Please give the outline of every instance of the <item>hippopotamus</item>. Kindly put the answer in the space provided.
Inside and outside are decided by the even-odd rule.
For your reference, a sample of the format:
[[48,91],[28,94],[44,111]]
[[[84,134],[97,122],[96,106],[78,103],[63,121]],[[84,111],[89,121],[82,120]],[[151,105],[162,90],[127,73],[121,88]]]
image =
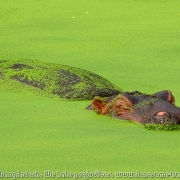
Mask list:
[[87,107],[88,110],[93,110],[100,114],[104,115],[108,115],[121,120],[129,120],[137,122],[143,124],[149,124],[147,123],[154,124],[180,124],[180,108],[176,106],[175,105],[175,99],[171,91],[169,90],[165,90],[161,91],[151,95],[142,93],[138,91],[129,92],[121,93],[121,94],[105,98],[103,98],[99,96],[97,96],[93,99],[92,104]]
[[137,91],[129,92],[124,92],[118,87],[104,78],[96,74],[89,71],[64,65],[43,62],[31,60],[0,60],[0,84],[4,85],[5,84],[13,88],[18,91],[31,91],[40,95],[44,95],[50,97],[54,95],[58,97],[73,100],[88,100],[93,99],[92,104],[86,108],[92,110],[94,110],[98,113],[104,115],[108,115],[123,120],[130,120],[145,124],[149,123],[154,124],[180,124],[180,108],[175,106],[175,99],[170,90],[161,91],[151,95],[142,93]]

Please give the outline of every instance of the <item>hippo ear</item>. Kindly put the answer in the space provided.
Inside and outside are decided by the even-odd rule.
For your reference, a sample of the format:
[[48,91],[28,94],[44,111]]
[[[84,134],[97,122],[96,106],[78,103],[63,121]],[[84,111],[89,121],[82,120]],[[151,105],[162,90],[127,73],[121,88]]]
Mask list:
[[167,101],[174,105],[175,105],[175,98],[170,90],[169,92],[168,90],[168,97]]
[[97,113],[102,114],[107,114],[108,113],[108,109],[107,108],[106,103],[100,96],[96,96],[93,100],[92,104],[94,108],[95,111],[97,111]]
[[123,115],[132,111],[132,107],[133,105],[130,99],[127,99],[129,98],[123,95],[119,95],[121,96],[117,96],[114,100],[112,104],[112,108],[114,112],[118,115]]
[[163,90],[165,91],[161,91],[154,94],[152,95],[158,98],[162,99],[169,102],[174,105],[175,105],[175,100],[174,96],[173,96],[171,91],[169,90]]

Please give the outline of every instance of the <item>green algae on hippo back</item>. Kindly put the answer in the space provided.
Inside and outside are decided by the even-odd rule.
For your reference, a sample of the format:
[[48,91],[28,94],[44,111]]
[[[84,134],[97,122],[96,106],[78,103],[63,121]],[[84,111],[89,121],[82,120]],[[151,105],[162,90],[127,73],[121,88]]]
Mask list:
[[25,89],[25,91],[39,92],[39,94],[53,95],[58,96],[62,98],[73,100],[84,100],[93,99],[97,95],[104,97],[108,97],[110,96],[120,94],[121,90],[104,78],[96,74],[89,71],[78,68],[68,66],[59,64],[49,63],[32,60],[0,60],[0,78],[1,86],[9,84],[8,85],[16,88],[16,90]]

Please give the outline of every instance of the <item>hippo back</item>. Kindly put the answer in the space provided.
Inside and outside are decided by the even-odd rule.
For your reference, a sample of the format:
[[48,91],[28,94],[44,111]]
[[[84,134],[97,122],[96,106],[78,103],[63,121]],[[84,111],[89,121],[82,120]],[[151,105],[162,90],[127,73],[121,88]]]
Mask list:
[[[88,99],[93,99],[94,96],[98,95],[104,97],[120,94],[121,90],[104,78],[94,73],[78,68],[57,64],[43,62],[28,60],[0,60],[0,83],[9,83],[12,87],[15,86],[15,89],[27,89],[33,91],[37,91],[46,92],[46,94],[52,94],[63,98],[75,100]],[[32,88],[26,88],[30,86]]]

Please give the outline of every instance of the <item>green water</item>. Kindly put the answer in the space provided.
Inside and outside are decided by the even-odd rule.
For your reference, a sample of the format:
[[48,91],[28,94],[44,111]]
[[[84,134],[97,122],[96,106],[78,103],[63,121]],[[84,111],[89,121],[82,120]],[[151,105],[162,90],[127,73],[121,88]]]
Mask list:
[[[0,5],[0,59],[29,59],[74,66],[94,72],[104,77],[126,91],[138,90],[143,92],[150,93],[166,89],[170,89],[176,97],[176,106],[180,105],[179,81],[180,71],[179,63],[180,53],[179,31],[180,27],[180,2],[176,0],[157,1],[135,0],[94,0],[90,1],[86,0],[57,0],[1,0]],[[69,171],[74,172],[87,171],[117,172],[121,171],[128,172],[140,171],[145,172],[168,172],[173,171],[178,172],[180,163],[179,158],[180,147],[179,142],[179,132],[164,132],[150,131],[130,122],[119,121],[109,117],[101,116],[84,109],[91,101],[80,101],[70,102],[27,94],[21,94],[2,88],[0,95],[1,102],[0,109],[1,146],[0,171],[38,171],[42,173],[46,170],[57,171]]]

